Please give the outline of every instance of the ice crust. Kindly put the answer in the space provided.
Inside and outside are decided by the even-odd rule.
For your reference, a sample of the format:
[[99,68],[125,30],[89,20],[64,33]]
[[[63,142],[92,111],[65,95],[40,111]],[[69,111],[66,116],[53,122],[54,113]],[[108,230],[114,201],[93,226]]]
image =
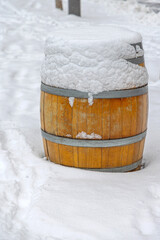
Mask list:
[[47,39],[45,47],[45,59],[42,65],[41,78],[42,76],[42,82],[51,86],[73,89],[92,93],[96,93],[109,90],[128,89],[142,86],[147,84],[148,76],[146,68],[131,63],[126,60],[127,59],[135,58],[143,55],[143,51],[137,44],[136,49],[130,44],[142,42],[141,35],[123,28],[121,28],[110,26],[91,26],[88,28],[72,29],[55,32],[53,37]]
[[71,107],[73,107],[74,101],[74,97],[69,97],[69,103]]

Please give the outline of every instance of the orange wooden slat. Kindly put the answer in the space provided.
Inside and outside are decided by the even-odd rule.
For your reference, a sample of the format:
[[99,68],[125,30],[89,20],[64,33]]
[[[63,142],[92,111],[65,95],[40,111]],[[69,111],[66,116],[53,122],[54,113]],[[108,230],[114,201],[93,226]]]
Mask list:
[[[100,99],[94,99],[94,101],[92,105],[90,106],[88,103],[87,108],[87,134],[89,134],[89,135],[93,133],[100,135],[102,138],[102,100]],[[87,167],[90,168],[101,168],[102,164],[102,152],[101,148],[88,148],[87,157]]]
[[102,156],[102,168],[107,168],[109,165],[109,148],[102,148],[102,154],[101,152]]
[[121,138],[122,136],[122,118],[121,103],[121,99],[112,99],[110,102],[110,139],[114,139]]
[[58,98],[57,96],[46,93],[45,92],[44,101],[44,113],[45,127],[45,131],[51,134],[55,134],[56,136],[57,132],[57,98]]
[[113,147],[109,148],[108,158],[109,156],[108,162],[108,166],[106,167],[110,168],[121,167],[121,147]]
[[58,107],[57,108],[57,130],[58,128],[57,134],[58,136],[62,136],[66,137],[68,134],[72,136],[72,108],[69,103],[69,98],[65,97],[58,96],[57,103]]
[[141,159],[138,159],[138,157],[140,146],[140,142],[136,142],[135,144],[134,142],[134,150],[133,154],[132,163],[136,162]]
[[124,145],[126,146],[122,146],[121,149],[121,166],[126,166],[128,163],[128,155],[129,145]]
[[137,125],[136,134],[140,134],[142,131],[143,117],[143,95],[139,96],[137,96]]
[[110,137],[110,101],[112,100],[108,99],[102,99],[102,139],[109,139]]
[[61,159],[60,161],[59,151],[59,147],[57,143],[52,143],[54,142],[47,141],[48,149],[49,157],[50,161],[51,161],[58,164],[62,164]]
[[[77,102],[77,132],[80,133],[83,131],[83,132],[87,133],[87,121],[88,113],[87,109],[88,103],[88,99],[78,99]],[[87,168],[88,166],[87,161],[88,163],[88,148],[80,147],[78,147],[78,157],[79,167],[83,168]]]
[[137,97],[132,97],[132,107],[131,118],[131,122],[130,135],[133,136],[137,134]]
[[59,155],[60,161],[62,165],[70,166],[74,166],[74,160],[73,151],[73,147],[71,146],[63,145],[59,144]]
[[131,131],[132,125],[131,127],[132,121],[132,113],[133,115],[132,106],[132,98],[122,98],[121,102],[122,102],[121,106],[122,116],[122,137],[128,137],[131,135]]
[[125,165],[128,165],[132,164],[133,160],[134,151],[135,145],[133,144],[129,144],[128,147],[128,151],[127,160],[127,164]]
[[[72,138],[76,138],[76,137],[78,133],[78,121],[77,106],[77,100],[75,97],[72,111]],[[78,151],[78,147],[73,147],[73,155],[74,165],[75,167],[79,167],[79,158]]]
[[43,105],[44,101],[44,93],[45,92],[41,91],[40,102],[40,115],[41,127],[43,131],[44,129],[44,103]]
[[[45,121],[44,116],[44,106],[45,108],[44,103],[45,98],[45,94],[42,90],[41,94],[40,103],[40,113],[41,127],[44,131],[45,129],[45,123],[44,119]],[[48,147],[46,139],[43,138],[43,143],[45,155],[48,160],[49,158]]]
[[145,141],[145,139],[144,139],[140,141],[140,145],[139,150],[138,157],[139,161],[143,156],[143,153]]
[[142,128],[142,132],[146,130],[147,128],[148,113],[148,94],[144,94],[143,97],[143,119]]

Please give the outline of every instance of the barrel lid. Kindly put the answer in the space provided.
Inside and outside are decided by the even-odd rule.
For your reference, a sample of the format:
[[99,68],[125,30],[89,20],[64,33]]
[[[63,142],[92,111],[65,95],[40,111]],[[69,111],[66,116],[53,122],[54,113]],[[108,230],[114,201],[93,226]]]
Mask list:
[[140,34],[136,32],[129,30],[126,28],[120,27],[113,25],[104,25],[100,24],[102,25],[94,25],[84,26],[84,25],[77,28],[57,29],[53,34],[48,40],[52,42],[56,38],[63,39],[68,42],[72,42],[72,44],[85,44],[98,42],[96,43],[99,44],[104,42],[106,43],[118,41],[122,41],[127,43],[132,44],[138,43],[142,41],[142,38]]
[[111,25],[100,25],[92,26],[72,28],[56,30],[46,42],[45,51],[45,59],[42,68],[42,81],[44,84],[61,88],[73,89],[88,92],[95,94],[104,91],[127,89],[140,87],[147,84],[148,77],[146,69],[137,65],[144,62],[142,45],[141,43],[142,39],[140,34],[126,29]]

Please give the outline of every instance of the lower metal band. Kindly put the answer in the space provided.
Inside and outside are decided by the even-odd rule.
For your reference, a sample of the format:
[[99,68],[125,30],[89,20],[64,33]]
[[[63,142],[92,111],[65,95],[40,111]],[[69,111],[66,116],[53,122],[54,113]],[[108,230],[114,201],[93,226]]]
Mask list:
[[146,135],[146,131],[143,132],[143,133],[130,137],[118,139],[110,140],[101,140],[75,139],[64,137],[62,137],[50,134],[42,130],[41,129],[42,137],[49,141],[59,144],[71,146],[82,147],[90,147],[94,148],[99,147],[105,148],[103,147],[109,147],[122,146],[132,144],[141,141]]
[[[96,99],[107,99],[120,98],[124,98],[138,96],[148,93],[148,87],[146,84],[145,86],[133,89],[122,90],[106,91],[97,94],[93,94],[93,98]],[[89,98],[89,96],[87,92],[83,92],[76,90],[71,89],[67,89],[59,88],[47,85],[43,83],[41,83],[41,89],[42,91],[53,95],[66,97],[85,98]]]
[[95,171],[104,172],[128,172],[133,170],[140,166],[142,162],[142,159],[140,159],[140,160],[132,164],[121,167],[111,168],[93,168],[95,169],[91,168],[93,169],[87,168],[82,168],[85,170]]

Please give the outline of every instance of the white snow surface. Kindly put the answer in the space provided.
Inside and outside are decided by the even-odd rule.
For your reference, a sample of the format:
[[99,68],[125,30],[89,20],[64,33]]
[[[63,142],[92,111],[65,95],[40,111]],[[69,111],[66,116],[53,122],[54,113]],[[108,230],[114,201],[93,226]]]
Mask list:
[[[0,127],[0,240],[136,240],[160,240],[160,148],[159,144],[160,132],[160,103],[159,99],[160,91],[160,17],[135,1],[109,0],[82,0],[82,18],[66,15],[66,1],[64,1],[64,12],[55,9],[52,0],[27,0],[1,0],[0,5]],[[145,146],[144,159],[146,165],[144,170],[125,174],[119,173],[102,173],[70,168],[54,164],[45,159],[40,130],[39,108],[40,90],[40,70],[44,55],[44,44],[50,33],[59,29],[77,28],[81,25],[88,27],[96,24],[111,24],[117,26],[124,27],[142,34],[146,65],[149,73],[149,117],[148,132]]]
[[[90,26],[90,28],[89,28],[83,25],[83,26],[79,26],[78,30],[77,28],[73,28],[57,30],[50,34],[52,36],[48,40],[49,43],[53,45],[53,50],[51,46],[50,46],[49,50],[47,45],[46,53],[50,53],[50,51],[54,53],[55,53],[56,49],[55,51],[54,44],[56,39],[67,43],[74,44],[74,47],[79,47],[76,45],[85,45],[87,48],[89,44],[96,44],[96,48],[100,44],[104,44],[109,43],[116,42],[116,45],[119,41],[121,42],[122,41],[130,44],[137,43],[141,42],[142,40],[141,34],[127,29],[127,28],[115,26],[110,24],[106,25],[100,24],[96,24],[98,25]],[[63,53],[63,48],[62,51]]]
[[92,93],[88,93],[88,102],[90,106],[92,106],[94,102],[93,95]]
[[74,97],[69,97],[69,103],[71,107],[73,107],[74,101]]
[[85,133],[87,132],[81,131],[83,132],[79,132],[76,137],[76,138],[85,139],[101,139],[103,138],[99,135],[94,133],[94,132],[90,134]]
[[42,82],[48,85],[57,87],[74,89],[94,93],[111,90],[126,89],[139,87],[147,84],[148,78],[146,68],[130,63],[126,59],[136,58],[139,56],[143,55],[143,51],[137,44],[136,49],[129,44],[138,43],[142,41],[141,35],[135,32],[127,30],[127,29],[109,25],[94,25],[96,26],[74,28],[70,28],[66,30],[57,31],[53,32],[54,35],[47,40],[45,50],[45,59],[42,68]]

